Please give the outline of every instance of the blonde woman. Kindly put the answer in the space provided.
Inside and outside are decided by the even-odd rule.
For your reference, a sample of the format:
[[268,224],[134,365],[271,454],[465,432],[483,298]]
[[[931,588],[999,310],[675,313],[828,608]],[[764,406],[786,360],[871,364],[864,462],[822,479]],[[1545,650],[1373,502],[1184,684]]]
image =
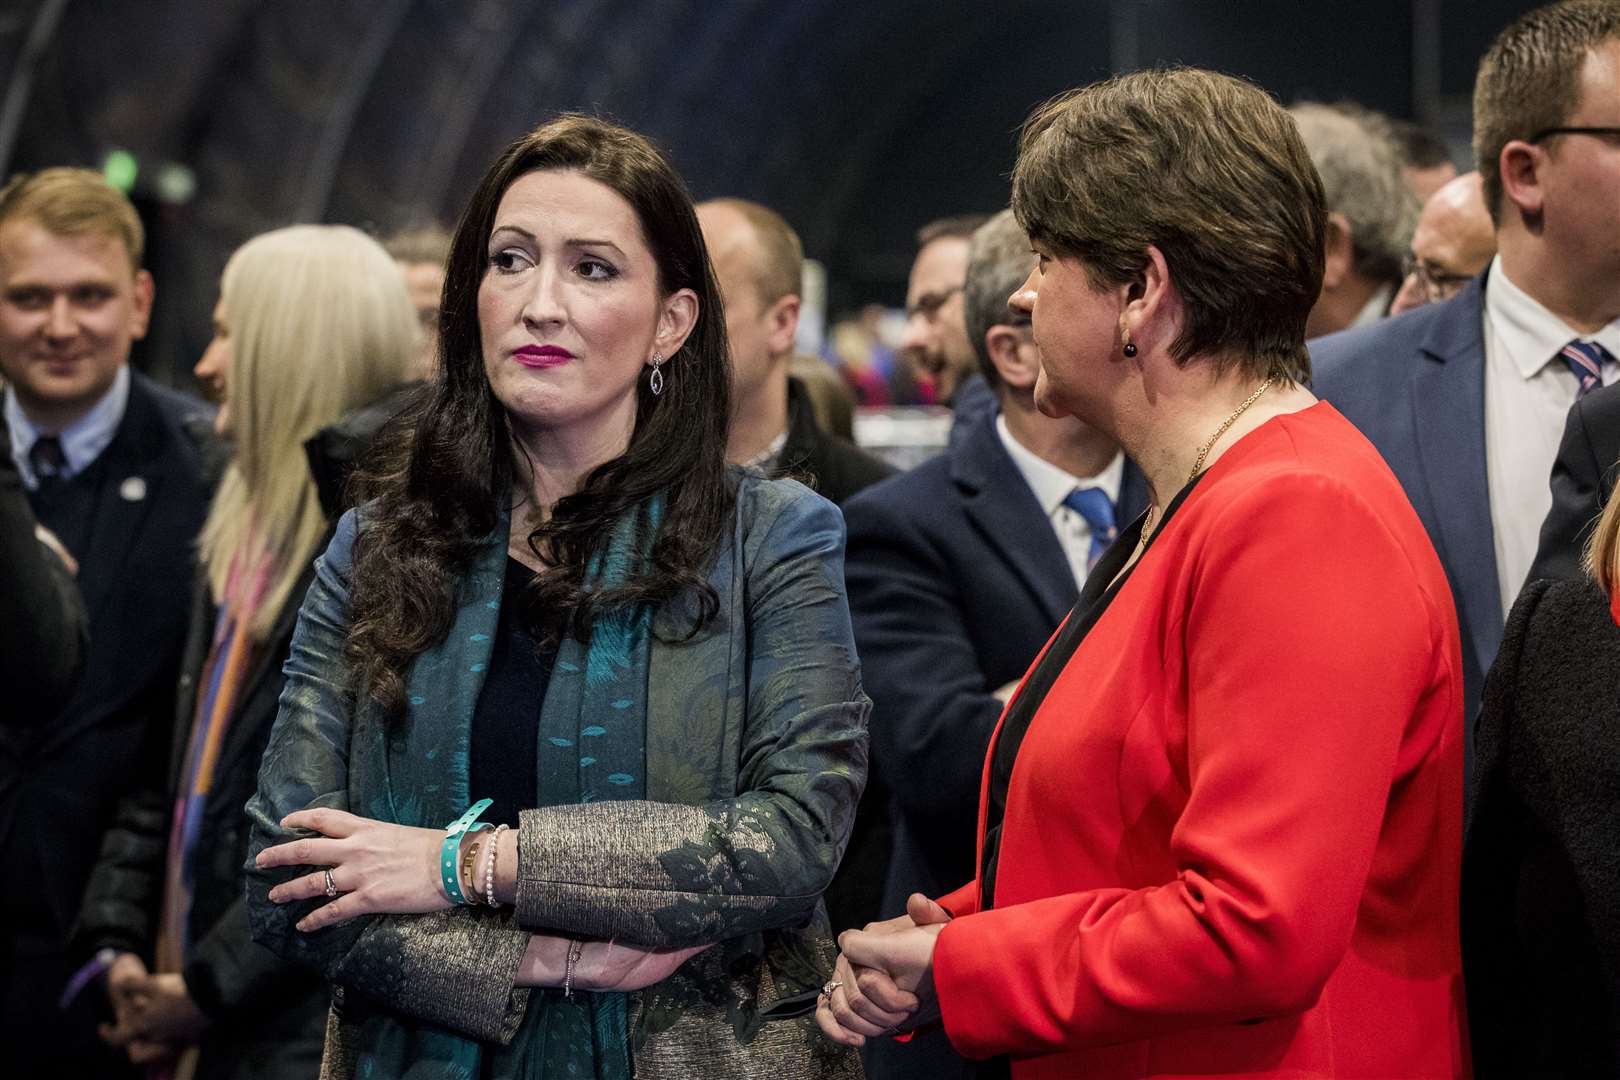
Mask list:
[[90,884],[75,942],[104,980],[115,1019],[102,1033],[138,1064],[171,1064],[180,1074],[201,1077],[308,1077],[318,1066],[327,994],[320,978],[287,964],[251,940],[240,875],[247,844],[243,805],[254,790],[258,766],[277,709],[284,657],[318,549],[329,529],[305,457],[305,439],[403,379],[415,348],[416,319],[401,272],[379,244],[347,226],[296,226],[261,235],[239,249],[227,265],[215,314],[215,338],[197,366],[198,377],[224,393],[217,428],[234,450],[200,539],[198,586],[166,775],[152,776],[144,793],[124,803]]
[[1610,499],[1592,535],[1581,580],[1538,580],[1527,585],[1511,611],[1501,649],[1487,677],[1477,734],[1462,882],[1462,928],[1470,1028],[1476,1077],[1620,1076],[1620,739],[1620,499]]

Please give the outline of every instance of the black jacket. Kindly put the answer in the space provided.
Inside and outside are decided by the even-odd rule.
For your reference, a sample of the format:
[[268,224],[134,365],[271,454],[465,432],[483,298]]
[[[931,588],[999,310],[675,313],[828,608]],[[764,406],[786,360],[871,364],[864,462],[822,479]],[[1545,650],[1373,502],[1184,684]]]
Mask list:
[[55,718],[70,698],[84,658],[88,637],[88,625],[80,596],[66,565],[35,538],[35,520],[12,455],[9,428],[0,412],[0,686],[4,686],[7,703],[0,722],[40,724]]
[[842,438],[823,431],[816,423],[808,392],[796,378],[788,379],[788,434],[772,474],[773,478],[789,477],[805,484],[839,506],[860,490],[897,473],[893,467]]
[[1581,578],[1581,554],[1597,518],[1614,485],[1620,454],[1620,383],[1594,390],[1570,409],[1550,479],[1552,506],[1542,525],[1537,554],[1527,581],[1545,578]]
[[1620,1076],[1620,632],[1610,615],[1608,598],[1590,580],[1533,582],[1523,590],[1509,617],[1500,651],[1486,680],[1476,740],[1462,876],[1462,936],[1469,1023],[1476,1077]]
[[[278,710],[282,672],[301,601],[313,576],[313,565],[295,585],[271,635],[243,683],[223,741],[201,823],[188,934],[191,943],[182,972],[190,995],[214,1023],[203,1039],[199,1077],[305,1076],[319,1059],[328,991],[318,977],[287,963],[251,940],[241,868],[246,855],[248,820],[242,808],[257,787],[258,767]],[[198,577],[167,768],[162,780],[124,799],[103,844],[71,942],[78,961],[104,947],[136,952],[150,964],[160,922],[170,827],[193,724],[199,684],[213,639],[216,614],[206,581]]]

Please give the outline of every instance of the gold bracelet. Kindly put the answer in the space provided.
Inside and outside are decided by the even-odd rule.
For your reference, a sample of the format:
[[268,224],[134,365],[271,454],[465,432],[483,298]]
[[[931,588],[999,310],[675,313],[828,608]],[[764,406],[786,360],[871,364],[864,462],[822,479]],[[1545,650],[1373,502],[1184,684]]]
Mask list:
[[478,892],[474,870],[477,853],[483,841],[472,840],[467,842],[461,855],[460,868],[460,881],[464,895],[470,895],[476,900]]

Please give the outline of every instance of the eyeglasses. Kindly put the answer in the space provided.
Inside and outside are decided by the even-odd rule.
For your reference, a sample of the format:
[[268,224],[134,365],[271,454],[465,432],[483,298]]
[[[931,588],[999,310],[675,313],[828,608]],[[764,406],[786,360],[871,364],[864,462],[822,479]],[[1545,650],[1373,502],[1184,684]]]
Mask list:
[[1402,262],[1403,277],[1414,276],[1430,303],[1436,303],[1450,298],[1460,292],[1472,279],[1473,275],[1450,273],[1430,266],[1408,252]]
[[1533,144],[1538,143],[1547,138],[1558,135],[1588,135],[1605,139],[1620,139],[1620,127],[1550,127],[1537,132],[1527,141]]

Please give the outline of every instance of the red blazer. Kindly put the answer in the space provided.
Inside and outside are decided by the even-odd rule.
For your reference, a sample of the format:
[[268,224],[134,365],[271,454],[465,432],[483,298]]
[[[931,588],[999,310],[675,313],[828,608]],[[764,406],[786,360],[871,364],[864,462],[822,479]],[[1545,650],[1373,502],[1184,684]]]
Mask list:
[[1458,920],[1463,765],[1461,656],[1455,610],[1439,560],[1400,486],[1372,446],[1327,403],[1270,420],[1230,447],[1186,498],[1072,658],[1033,718],[1008,789],[993,910],[979,911],[977,882],[940,899],[956,916],[937,941],[934,973],[946,1031],[967,1058],[1012,1054],[1014,1078],[1273,1077],[1448,1078],[1466,1074]]

